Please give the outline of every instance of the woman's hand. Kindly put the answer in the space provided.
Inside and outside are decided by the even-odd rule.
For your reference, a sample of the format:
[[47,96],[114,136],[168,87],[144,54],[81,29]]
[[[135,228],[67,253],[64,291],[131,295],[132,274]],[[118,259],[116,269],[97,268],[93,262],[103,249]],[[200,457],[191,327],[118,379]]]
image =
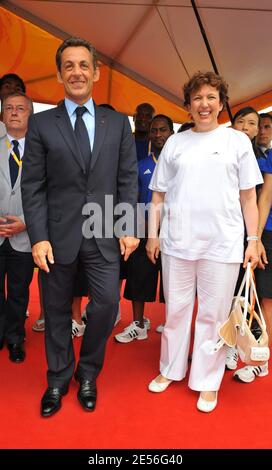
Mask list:
[[160,250],[160,242],[158,237],[156,238],[148,238],[148,240],[146,246],[146,252],[148,257],[153,264],[156,264],[156,262],[159,256]]
[[257,245],[257,241],[253,240],[252,240],[248,242],[248,245],[245,251],[243,266],[245,269],[249,261],[250,262],[251,262],[252,269],[255,269],[259,261],[259,257]]

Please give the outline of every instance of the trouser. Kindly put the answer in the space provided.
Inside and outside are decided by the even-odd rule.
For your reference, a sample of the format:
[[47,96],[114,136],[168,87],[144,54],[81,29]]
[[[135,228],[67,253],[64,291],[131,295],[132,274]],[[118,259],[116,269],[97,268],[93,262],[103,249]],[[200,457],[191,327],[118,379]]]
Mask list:
[[219,389],[225,369],[225,347],[213,354],[214,346],[218,339],[218,327],[228,318],[239,270],[239,263],[219,263],[208,260],[190,261],[167,255],[162,253],[163,281],[166,304],[166,321],[161,340],[160,370],[162,375],[173,380],[180,380],[184,378],[187,372],[192,320],[196,291],[198,299],[198,306],[195,324],[194,342],[192,360],[189,381],[189,387],[194,390],[201,391],[215,391]]
[[119,271],[120,263],[118,258],[115,262],[107,262],[101,254],[94,239],[88,240],[83,239],[78,257],[73,263],[66,265],[56,263],[50,266],[50,274],[42,272],[42,276],[45,318],[45,339],[48,368],[47,377],[49,387],[59,387],[66,386],[72,378],[75,366],[75,360],[71,334],[71,308],[74,292],[74,282],[79,258],[82,262],[88,282],[91,299],[86,307],[88,319],[81,346],[79,361],[77,367],[77,372],[81,378],[92,380],[96,378],[102,368],[105,354],[106,341],[112,330],[117,314],[119,302]]
[[27,307],[29,299],[29,287],[33,276],[34,264],[31,252],[20,252],[13,249],[7,238],[0,247],[0,340],[6,339],[8,344],[23,343],[25,336],[25,329],[24,327]]

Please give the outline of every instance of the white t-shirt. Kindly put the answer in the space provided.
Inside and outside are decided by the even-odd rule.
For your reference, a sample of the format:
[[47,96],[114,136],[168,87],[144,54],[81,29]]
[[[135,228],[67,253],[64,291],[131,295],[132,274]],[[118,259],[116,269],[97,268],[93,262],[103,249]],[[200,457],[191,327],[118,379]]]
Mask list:
[[206,259],[220,262],[239,263],[243,261],[243,249],[244,225],[239,196],[239,191],[252,188],[263,181],[249,138],[243,133],[230,128],[220,126],[211,132],[194,132],[192,129],[169,137],[162,151],[149,186],[152,190],[165,193],[164,210],[160,234],[161,242],[161,251],[170,255],[189,260]]

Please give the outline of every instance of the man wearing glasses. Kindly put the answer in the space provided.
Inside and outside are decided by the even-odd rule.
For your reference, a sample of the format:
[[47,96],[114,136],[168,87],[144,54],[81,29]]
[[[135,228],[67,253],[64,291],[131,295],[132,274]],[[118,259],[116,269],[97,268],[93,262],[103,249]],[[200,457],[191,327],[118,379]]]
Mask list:
[[25,224],[21,196],[21,176],[25,139],[29,117],[33,112],[33,103],[24,93],[14,93],[3,98],[2,109],[3,121],[6,127],[6,134],[2,133],[0,139],[0,265],[0,350],[6,341],[9,352],[9,357],[12,362],[19,363],[23,362],[25,358],[25,353],[23,345],[25,334],[24,321],[29,298],[29,286],[32,279],[34,267],[30,243]]

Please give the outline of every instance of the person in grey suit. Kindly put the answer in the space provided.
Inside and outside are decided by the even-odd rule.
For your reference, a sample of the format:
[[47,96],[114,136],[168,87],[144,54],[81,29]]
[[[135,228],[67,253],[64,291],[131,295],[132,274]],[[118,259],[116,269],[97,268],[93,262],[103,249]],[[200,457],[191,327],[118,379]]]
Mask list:
[[4,138],[2,137],[6,136],[6,128],[3,122],[1,120],[0,122],[0,138]]
[[25,355],[23,344],[25,336],[25,315],[29,298],[29,286],[32,280],[34,264],[32,258],[30,241],[26,230],[21,197],[21,173],[25,141],[29,115],[33,113],[33,103],[24,93],[15,93],[3,98],[3,120],[6,127],[6,132],[2,125],[0,137],[0,259],[0,348],[2,349],[5,339],[8,346],[10,360],[17,363],[24,361]]
[[[103,366],[106,342],[112,330],[117,313],[119,300],[119,273],[120,251],[126,259],[137,248],[139,241],[135,236],[132,221],[127,222],[128,229],[124,236],[117,237],[110,234],[112,224],[116,222],[116,204],[127,203],[134,219],[136,212],[137,190],[137,164],[134,140],[127,116],[95,105],[92,98],[93,83],[99,80],[99,72],[95,49],[89,42],[79,38],[69,38],[60,45],[56,55],[57,75],[65,90],[65,100],[56,108],[33,115],[30,119],[26,142],[22,181],[23,205],[35,263],[41,268],[44,300],[46,353],[48,365],[47,379],[48,387],[41,401],[41,415],[45,417],[53,415],[60,409],[63,395],[67,393],[75,368],[75,360],[71,334],[71,306],[73,295],[73,286],[78,260],[82,262],[87,276],[91,299],[87,307],[87,324],[82,342],[79,359],[74,376],[79,383],[78,400],[85,411],[93,411],[96,405],[97,392],[96,379]],[[111,200],[113,208],[109,209],[108,204]]]

